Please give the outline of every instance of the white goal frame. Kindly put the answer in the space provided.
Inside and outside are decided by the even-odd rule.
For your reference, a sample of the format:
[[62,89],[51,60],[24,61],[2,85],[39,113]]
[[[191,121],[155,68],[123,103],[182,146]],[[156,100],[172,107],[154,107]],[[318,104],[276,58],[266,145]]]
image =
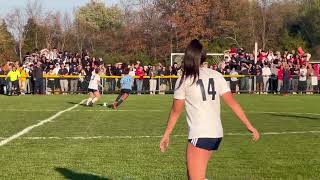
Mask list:
[[[183,53],[171,53],[170,61],[171,63],[171,67],[173,64],[173,57],[176,56],[182,56],[185,54]],[[205,55],[210,56],[223,56],[226,54],[222,53],[208,53]]]

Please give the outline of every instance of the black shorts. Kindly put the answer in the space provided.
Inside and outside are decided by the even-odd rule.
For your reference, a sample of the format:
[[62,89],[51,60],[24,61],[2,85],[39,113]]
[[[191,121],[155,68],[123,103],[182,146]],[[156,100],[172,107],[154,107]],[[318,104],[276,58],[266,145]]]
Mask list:
[[99,90],[94,89],[90,89],[89,87],[88,91],[94,93],[98,91]]
[[222,138],[196,138],[194,139],[188,139],[188,142],[191,144],[196,147],[210,151],[214,151],[218,150],[220,144],[222,140]]
[[124,93],[129,94],[131,93],[131,90],[129,89],[121,89],[121,94],[126,94]]

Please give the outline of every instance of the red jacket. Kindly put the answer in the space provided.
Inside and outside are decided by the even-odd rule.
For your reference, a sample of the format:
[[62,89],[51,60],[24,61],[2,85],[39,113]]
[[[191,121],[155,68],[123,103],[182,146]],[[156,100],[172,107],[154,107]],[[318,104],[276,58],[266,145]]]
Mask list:
[[145,73],[144,72],[142,69],[141,71],[139,67],[137,70],[136,68],[135,75],[138,76],[139,76],[139,80],[143,80],[144,78]]
[[278,80],[283,80],[283,73],[284,73],[283,69],[279,69],[277,74],[278,78]]

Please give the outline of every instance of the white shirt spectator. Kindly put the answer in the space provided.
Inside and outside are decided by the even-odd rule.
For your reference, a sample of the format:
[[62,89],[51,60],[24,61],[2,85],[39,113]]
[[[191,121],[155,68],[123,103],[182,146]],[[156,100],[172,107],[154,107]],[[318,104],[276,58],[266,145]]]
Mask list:
[[135,70],[134,72],[133,70],[129,72],[129,75],[133,77],[135,76]]
[[265,76],[270,77],[271,75],[271,69],[268,67],[266,66],[262,68],[262,75]]
[[60,69],[60,67],[56,67],[53,69],[53,73],[56,75],[57,75]]
[[[237,71],[233,70],[230,72],[230,75],[237,76],[235,75],[239,75]],[[238,79],[239,78],[233,77],[232,76],[231,81],[237,81]]]
[[306,77],[307,73],[307,69],[305,68],[301,68],[300,71],[299,81],[306,81],[307,79],[307,75]]

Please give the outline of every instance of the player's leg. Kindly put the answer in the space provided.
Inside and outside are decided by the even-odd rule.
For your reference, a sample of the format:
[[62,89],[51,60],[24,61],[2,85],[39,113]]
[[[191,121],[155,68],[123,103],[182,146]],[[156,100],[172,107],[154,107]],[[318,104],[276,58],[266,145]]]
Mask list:
[[129,94],[128,93],[124,93],[119,100],[118,102],[117,100],[117,106],[119,106],[128,98]]
[[89,92],[89,98],[87,100],[86,105],[89,106],[92,102],[92,101],[94,98],[95,97],[93,93],[91,92]]
[[99,91],[96,91],[92,94],[94,94],[94,99],[93,97],[92,102],[93,104],[99,100],[101,96]]
[[188,143],[187,148],[187,167],[188,179],[191,180],[202,180],[206,179],[206,171],[208,162],[211,157],[212,153],[212,151],[210,151],[200,148],[196,147],[190,143]]

